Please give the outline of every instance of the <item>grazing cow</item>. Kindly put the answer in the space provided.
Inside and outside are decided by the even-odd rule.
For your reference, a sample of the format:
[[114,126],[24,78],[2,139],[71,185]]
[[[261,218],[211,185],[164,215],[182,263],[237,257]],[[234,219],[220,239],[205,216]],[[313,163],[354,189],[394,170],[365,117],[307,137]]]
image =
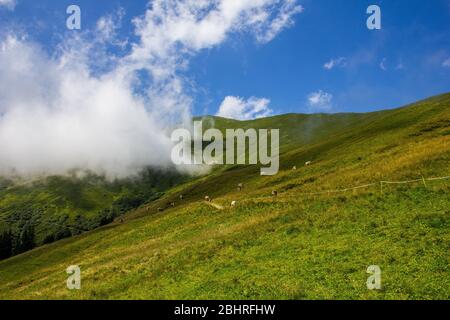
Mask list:
[[160,207],[156,210],[159,212],[163,212],[164,210],[164,209]]
[[312,163],[312,161],[307,161],[305,164],[305,166],[310,166]]
[[172,202],[170,205],[173,207],[175,207],[175,202]]
[[243,185],[244,184],[240,183],[238,185],[238,191],[241,191],[243,189]]
[[236,201],[232,201],[231,203],[231,207],[235,207],[237,202]]
[[206,202],[211,202],[211,198],[209,196],[205,196],[205,198],[204,198]]
[[295,166],[291,169],[296,170],[297,170],[297,167]]
[[278,194],[279,193],[275,190],[273,190],[271,194],[273,195],[271,196],[277,196]]
[[182,195],[179,196],[180,200],[183,200],[184,196]]

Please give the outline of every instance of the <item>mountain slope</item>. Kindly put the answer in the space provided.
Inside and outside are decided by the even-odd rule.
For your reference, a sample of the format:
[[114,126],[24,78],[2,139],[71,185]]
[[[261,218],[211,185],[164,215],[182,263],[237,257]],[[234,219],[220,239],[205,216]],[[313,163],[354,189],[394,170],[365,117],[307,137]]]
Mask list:
[[[246,298],[269,299],[338,298],[447,299],[450,291],[449,256],[450,180],[419,181],[406,184],[385,184],[381,190],[380,180],[399,181],[450,176],[450,93],[398,109],[366,114],[314,115],[288,115],[245,122],[214,118],[215,127],[279,128],[282,146],[281,173],[272,177],[261,177],[257,166],[231,166],[215,168],[210,174],[171,189],[160,199],[127,214],[124,220],[78,236],[51,244],[0,262],[0,298],[120,299],[199,299]],[[82,272],[82,290],[70,291],[65,288],[66,268],[70,265],[80,265]],[[379,265],[382,270],[383,290],[370,292],[366,287],[367,269],[369,265]],[[364,188],[335,193],[327,191],[372,184]],[[213,198],[215,207],[202,201],[206,194]],[[244,183],[244,190],[239,192],[236,187],[238,183]],[[278,197],[271,197],[271,190],[278,190]],[[230,201],[237,201],[237,207],[230,208]],[[312,166],[302,166],[307,161],[312,161]]]
[[[31,230],[34,240],[34,246],[52,242],[88,231],[109,223],[115,218],[143,204],[154,200],[161,196],[165,190],[188,179],[182,175],[165,169],[157,170],[145,169],[136,177],[111,181],[102,176],[84,172],[82,176],[78,177],[76,172],[66,176],[52,176],[39,179],[20,181],[0,179],[0,235],[11,232],[14,238],[14,248],[12,253],[16,254],[30,249],[29,247],[21,248],[19,241],[25,230]],[[0,254],[0,260],[4,256]]]

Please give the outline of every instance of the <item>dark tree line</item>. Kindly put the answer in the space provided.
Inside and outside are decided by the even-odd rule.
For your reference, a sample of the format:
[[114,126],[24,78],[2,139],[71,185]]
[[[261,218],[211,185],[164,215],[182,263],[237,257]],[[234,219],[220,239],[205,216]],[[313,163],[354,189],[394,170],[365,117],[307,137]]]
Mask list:
[[[38,245],[47,244],[85,232],[111,223],[116,218],[132,210],[157,199],[162,196],[165,190],[189,178],[172,170],[146,168],[138,176],[106,183],[103,178],[94,175],[88,176],[83,180],[70,180],[59,177],[50,177],[47,182],[50,188],[57,189],[63,199],[67,202],[73,204],[77,207],[88,211],[93,210],[95,206],[83,197],[83,187],[88,184],[102,184],[106,191],[117,196],[108,207],[98,211],[95,215],[88,218],[80,214],[74,217],[70,217],[66,214],[61,216],[56,215],[49,218],[44,214],[48,208],[46,204],[38,208],[26,205],[16,209],[14,214],[9,216],[5,222],[9,225],[10,230],[0,232],[0,260],[13,256],[32,249]],[[0,180],[0,190],[9,185],[4,181]],[[38,226],[39,232],[36,238],[34,226]]]
[[0,260],[5,259],[32,249],[36,246],[35,240],[35,236],[34,227],[30,224],[26,224],[18,233],[14,233],[10,230],[4,232],[0,234]]
[[2,260],[12,256],[13,250],[13,236],[10,230],[7,231],[0,234],[0,260]]

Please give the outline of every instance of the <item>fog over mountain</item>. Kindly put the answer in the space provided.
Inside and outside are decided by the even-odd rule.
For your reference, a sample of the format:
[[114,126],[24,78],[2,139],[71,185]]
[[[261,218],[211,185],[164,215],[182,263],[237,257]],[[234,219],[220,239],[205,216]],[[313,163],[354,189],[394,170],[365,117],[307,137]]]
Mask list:
[[[152,2],[144,14],[133,19],[135,42],[118,38],[116,30],[124,23],[122,9],[100,19],[95,30],[83,30],[79,32],[64,31],[62,40],[51,53],[25,34],[11,31],[0,37],[0,176],[25,176],[63,174],[72,169],[85,169],[112,177],[124,177],[135,173],[144,166],[166,166],[170,164],[170,134],[174,127],[182,125],[187,126],[191,116],[192,97],[187,93],[188,82],[181,73],[188,68],[190,59],[202,50],[220,45],[233,33],[247,32],[253,34],[256,42],[267,43],[292,22],[292,16],[303,10],[294,0],[253,0],[243,1],[223,0],[212,3],[205,1],[168,1],[158,0]],[[111,47],[118,49],[111,54]]]

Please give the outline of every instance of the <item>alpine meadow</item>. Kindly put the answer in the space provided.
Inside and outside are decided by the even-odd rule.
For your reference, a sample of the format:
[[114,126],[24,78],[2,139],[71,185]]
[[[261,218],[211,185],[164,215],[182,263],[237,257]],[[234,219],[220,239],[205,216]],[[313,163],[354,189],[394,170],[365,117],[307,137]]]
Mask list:
[[[18,299],[324,299],[447,299],[449,290],[449,260],[450,166],[450,93],[397,109],[363,114],[306,115],[291,114],[243,122],[213,117],[216,128],[280,128],[280,173],[275,176],[260,176],[258,167],[233,165],[224,167],[219,166],[210,173],[168,189],[157,199],[144,204],[101,228],[44,246],[0,262],[0,297]],[[379,265],[383,271],[383,288],[377,292],[366,289],[367,265]],[[66,266],[78,264],[83,274],[82,290],[68,291],[64,284],[67,277]],[[86,198],[95,198],[95,193],[107,192],[108,188],[99,182],[80,188]],[[22,193],[29,195],[40,190],[38,186],[21,186]],[[407,184],[385,184],[382,191],[380,181],[417,181]],[[55,204],[67,201],[63,194],[55,195]],[[212,202],[203,201],[205,194],[212,198]],[[448,177],[441,180],[428,180],[436,177]],[[374,184],[363,188],[349,188]]]

